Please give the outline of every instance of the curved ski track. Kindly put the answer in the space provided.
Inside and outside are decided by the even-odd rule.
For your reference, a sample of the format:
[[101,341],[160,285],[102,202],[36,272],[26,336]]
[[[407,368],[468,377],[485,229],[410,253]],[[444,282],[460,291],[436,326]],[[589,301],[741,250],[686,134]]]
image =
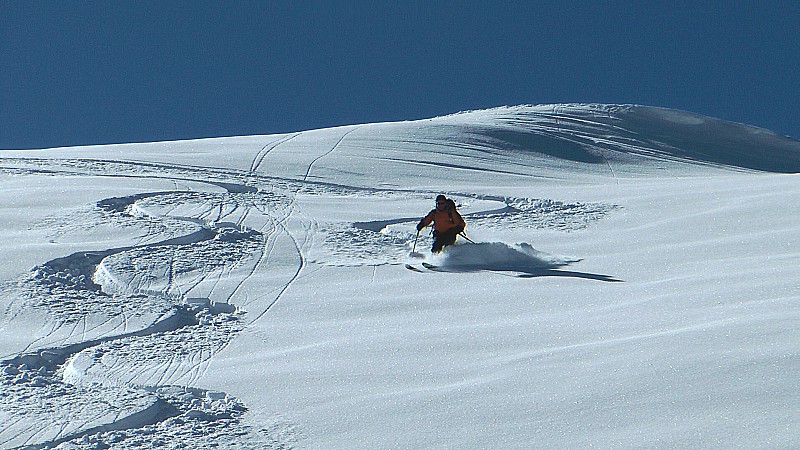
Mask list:
[[[32,342],[18,356],[0,362],[0,382],[11,383],[12,378],[2,378],[2,371],[32,373],[33,369],[11,368],[22,360],[41,365],[42,379],[77,396],[87,388],[56,380],[64,364],[82,356],[104,372],[85,373],[95,383],[121,384],[120,390],[145,397],[182,381],[186,393],[206,373],[215,355],[227,347],[237,333],[263,318],[285,296],[310,265],[304,252],[318,233],[321,225],[313,218],[305,217],[297,205],[300,191],[313,195],[383,195],[388,192],[430,197],[432,193],[349,186],[310,180],[315,164],[335,151],[348,135],[361,127],[357,125],[345,131],[331,148],[311,160],[301,181],[258,174],[270,151],[302,134],[286,135],[259,148],[246,171],[179,165],[96,160],[13,160],[27,173],[172,180],[176,189],[101,200],[96,207],[112,222],[145,230],[133,244],[103,251],[81,252],[43,264],[41,278],[35,273],[22,281],[22,288],[52,296],[75,292],[107,305],[100,311],[58,310],[67,306],[46,302],[33,307],[45,309],[55,317],[45,334]],[[131,418],[118,408],[112,421],[105,409],[61,423],[58,427],[16,429],[14,423],[23,423],[23,418],[1,418],[0,445],[50,446],[101,433],[95,424],[102,421],[103,430],[143,430],[191,407],[165,394],[157,394],[156,401],[169,405],[146,421]],[[469,214],[474,222],[497,220],[530,224],[531,216],[551,214],[556,219],[572,214],[602,215],[606,210],[548,202],[481,195],[452,193],[448,194],[504,203],[505,207]],[[286,277],[251,298],[246,288],[258,274],[272,269],[276,247],[287,242],[296,256],[296,263],[282,262]],[[189,297],[221,300],[217,304],[254,308],[249,314],[214,312],[210,302],[196,306],[184,303]],[[103,267],[122,293],[107,293],[91,279],[98,267]],[[189,182],[224,188],[225,192],[179,189],[179,184]],[[353,229],[372,231],[398,221],[353,223]],[[244,433],[232,411],[231,433]],[[127,359],[139,349],[150,360]],[[39,420],[56,424],[58,418],[43,413]],[[48,277],[56,276],[55,284],[35,285]],[[89,396],[67,406],[93,401]],[[107,401],[106,408],[125,407]],[[101,361],[97,355],[107,355],[108,363]],[[47,359],[50,354],[58,355],[56,362]],[[138,273],[125,269],[137,265]],[[9,321],[23,312],[15,310]],[[137,207],[135,218],[129,211]]]
[[[129,332],[128,314],[123,308],[119,313],[120,320],[110,317],[89,327],[87,316],[70,317],[70,322],[54,320],[49,332],[29,344],[19,357],[1,362],[3,366],[12,367],[21,359],[42,365],[41,373],[55,375],[56,367],[47,364],[39,355],[51,352],[61,353],[71,352],[63,356],[63,362],[85,350],[108,343],[125,340],[132,336],[144,336],[177,330],[189,324],[179,323],[166,330],[156,324],[142,330]],[[151,374],[145,379],[138,379],[137,385],[160,387],[171,380],[182,380],[186,375],[191,383],[197,380],[207,368],[213,356],[228,343],[220,342],[213,351],[201,350],[190,355],[189,365],[174,356],[147,371]],[[168,265],[167,276],[160,295],[169,302],[182,290],[177,284],[176,253],[179,245],[194,245],[190,242],[178,242],[181,238],[168,239],[162,243],[144,244],[153,241],[157,230],[150,217],[145,220],[146,234],[138,238],[136,245],[105,252],[104,258],[139,248],[166,247]],[[17,430],[10,436],[0,431],[0,443],[8,444],[14,442],[34,448],[56,445],[81,436],[85,436],[89,431],[76,434],[72,432],[67,433],[67,423],[55,430],[51,428],[36,430],[33,425],[23,430]],[[196,213],[195,218],[177,218],[194,224],[221,221],[244,209],[236,222],[240,229],[254,205],[241,205],[237,202],[215,205],[211,201],[202,212]],[[274,244],[266,244],[256,262],[234,290],[227,295],[226,302],[230,302],[238,290],[259,268],[268,258],[274,246],[275,237],[279,229],[288,234],[299,250],[296,239],[288,231],[284,223],[292,216],[293,203],[289,207],[290,212],[275,225],[274,218],[267,222],[264,227],[272,225],[266,239]],[[101,418],[109,416],[102,410],[80,422],[68,421],[70,430],[84,429]],[[30,353],[37,344],[45,342],[65,325],[71,327],[61,334],[52,349],[42,348]],[[130,418],[118,416],[102,426],[102,430],[123,429],[127,427],[112,425],[116,423],[130,422]],[[130,205],[142,200],[172,194],[165,192],[130,196]],[[183,297],[207,278],[211,273],[201,273],[178,298]],[[306,263],[301,255],[299,266],[291,280],[282,287],[281,292],[285,292]],[[217,280],[209,295],[213,295],[219,280],[225,271],[231,272],[234,267],[224,266],[217,271]],[[137,175],[115,173],[110,176],[145,178],[160,178],[159,176]],[[166,416],[156,414],[148,423],[140,423],[136,428],[163,420]],[[88,340],[92,330],[97,330],[106,337]],[[172,213],[180,205],[175,205],[165,211],[162,217],[175,217]],[[204,182],[218,187],[219,183],[203,180],[190,180],[197,182]],[[188,180],[177,176],[166,176],[178,182]],[[23,420],[11,418],[3,427]],[[254,170],[263,160],[264,154],[253,165]],[[27,371],[26,367],[21,369],[6,369],[10,372]],[[272,217],[265,208],[259,210],[267,217]],[[106,369],[114,371],[117,364],[113,364]],[[135,373],[129,379],[135,379],[140,376]],[[107,324],[113,324],[111,329],[106,328]],[[248,188],[239,190],[247,193]],[[82,275],[92,276],[89,272]],[[77,341],[73,346],[68,343]],[[116,213],[122,213],[123,207]],[[120,334],[114,334],[121,328]],[[72,173],[82,173],[78,170]]]
[[304,182],[308,180],[311,171],[315,163],[316,163],[323,158],[331,154],[342,142],[348,135],[366,125],[359,125],[355,126],[343,134],[334,146],[333,146],[326,152],[312,160],[308,167],[303,179]]
[[294,134],[285,136],[267,144],[262,147],[257,153],[252,162],[249,171],[250,173],[254,173],[258,171],[260,167],[264,160],[270,152],[280,145],[289,141],[290,141],[300,135],[302,133],[294,133]]

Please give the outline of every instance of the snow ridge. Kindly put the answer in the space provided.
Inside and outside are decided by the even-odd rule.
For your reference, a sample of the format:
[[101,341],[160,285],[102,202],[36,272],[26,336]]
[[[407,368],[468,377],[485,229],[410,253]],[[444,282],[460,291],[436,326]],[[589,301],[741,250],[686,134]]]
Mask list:
[[633,162],[660,161],[784,173],[800,173],[800,142],[757,127],[735,123],[684,111],[636,105],[572,104],[526,105],[500,107],[486,110],[472,111],[431,119],[430,124],[451,124],[461,126],[468,143],[478,146],[536,153],[586,164],[629,164]]

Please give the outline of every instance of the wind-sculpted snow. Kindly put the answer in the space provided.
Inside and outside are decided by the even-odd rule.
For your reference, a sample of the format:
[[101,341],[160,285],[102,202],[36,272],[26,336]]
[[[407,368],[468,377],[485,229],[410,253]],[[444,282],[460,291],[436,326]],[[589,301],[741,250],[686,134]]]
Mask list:
[[469,124],[466,140],[476,146],[538,153],[579,163],[604,164],[608,161],[625,162],[646,157],[668,161],[707,164],[764,171],[793,173],[800,172],[800,142],[759,128],[725,121],[683,111],[634,105],[540,105],[534,106],[507,107],[450,116],[454,121],[461,120]]
[[351,133],[349,146],[342,146],[341,155],[357,159],[367,149],[373,149],[382,167],[400,174],[432,176],[435,168],[451,168],[450,177],[459,180],[474,175],[494,173],[499,177],[526,178],[536,180],[576,178],[568,175],[610,177],[672,176],[706,172],[710,170],[725,171],[751,170],[786,173],[800,172],[800,142],[765,130],[681,111],[632,105],[528,105],[467,112],[420,121],[372,125]]

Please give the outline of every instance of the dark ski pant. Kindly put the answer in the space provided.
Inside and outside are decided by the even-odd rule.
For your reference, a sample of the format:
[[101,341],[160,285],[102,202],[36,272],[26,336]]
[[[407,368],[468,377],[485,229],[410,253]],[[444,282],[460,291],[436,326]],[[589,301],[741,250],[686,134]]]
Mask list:
[[437,253],[441,252],[444,247],[454,244],[457,238],[457,231],[454,227],[453,229],[447,230],[443,232],[438,232],[434,231],[434,242],[432,248],[432,252]]

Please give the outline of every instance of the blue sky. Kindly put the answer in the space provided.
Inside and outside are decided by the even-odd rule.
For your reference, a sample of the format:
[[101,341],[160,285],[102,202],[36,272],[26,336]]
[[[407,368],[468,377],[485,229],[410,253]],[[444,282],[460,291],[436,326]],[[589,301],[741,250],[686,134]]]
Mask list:
[[759,126],[800,139],[800,31],[800,1],[774,1],[432,1],[223,1],[217,2],[123,1],[37,2],[0,0],[0,149],[28,148],[277,133],[357,123],[425,118],[465,110],[511,104],[576,102],[633,103],[682,109]]

